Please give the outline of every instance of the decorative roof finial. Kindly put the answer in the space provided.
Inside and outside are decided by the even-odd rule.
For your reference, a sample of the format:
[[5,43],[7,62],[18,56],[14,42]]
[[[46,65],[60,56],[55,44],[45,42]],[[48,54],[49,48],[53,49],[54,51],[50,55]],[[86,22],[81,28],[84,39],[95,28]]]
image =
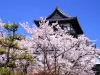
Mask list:
[[57,10],[58,9],[58,5],[56,5]]

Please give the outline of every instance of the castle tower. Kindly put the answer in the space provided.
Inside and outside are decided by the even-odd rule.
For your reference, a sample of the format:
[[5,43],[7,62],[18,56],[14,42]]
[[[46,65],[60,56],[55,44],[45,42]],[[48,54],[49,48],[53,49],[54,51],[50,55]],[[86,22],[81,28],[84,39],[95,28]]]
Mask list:
[[[57,6],[54,11],[46,18],[47,22],[48,20],[50,24],[58,22],[58,23],[62,29],[67,29],[68,30],[70,34],[75,36],[83,34],[83,32],[78,21],[77,17],[72,17],[63,13]],[[34,22],[39,28],[39,24],[40,20],[34,20]]]

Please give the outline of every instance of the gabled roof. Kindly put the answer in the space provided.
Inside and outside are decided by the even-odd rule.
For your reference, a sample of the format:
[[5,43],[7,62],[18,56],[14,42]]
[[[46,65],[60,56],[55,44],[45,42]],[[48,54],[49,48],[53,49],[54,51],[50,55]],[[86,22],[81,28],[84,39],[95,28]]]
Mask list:
[[63,18],[67,18],[72,17],[64,13],[57,7],[55,9],[46,19],[57,19],[61,18],[59,19]]

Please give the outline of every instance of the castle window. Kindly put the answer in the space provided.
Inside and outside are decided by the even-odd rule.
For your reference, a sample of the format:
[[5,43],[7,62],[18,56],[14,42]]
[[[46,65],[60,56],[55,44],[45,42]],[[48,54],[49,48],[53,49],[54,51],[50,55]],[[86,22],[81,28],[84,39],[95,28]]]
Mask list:
[[63,25],[64,29],[68,30],[68,32],[71,28],[70,23],[65,24]]
[[65,30],[66,30],[71,33],[75,33],[75,31],[70,23],[66,23],[68,24],[63,24],[64,31]]

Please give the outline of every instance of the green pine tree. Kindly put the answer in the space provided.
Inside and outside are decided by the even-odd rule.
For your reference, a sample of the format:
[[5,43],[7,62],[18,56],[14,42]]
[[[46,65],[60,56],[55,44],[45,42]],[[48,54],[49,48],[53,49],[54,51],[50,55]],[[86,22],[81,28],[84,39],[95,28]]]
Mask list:
[[[14,69],[17,68],[17,65],[15,64],[16,60],[20,60],[20,61],[24,59],[25,60],[29,63],[23,66],[27,66],[29,65],[29,64],[32,60],[32,56],[25,51],[27,49],[25,48],[21,48],[18,46],[18,42],[16,42],[22,39],[22,35],[20,35],[16,34],[16,33],[18,29],[18,25],[14,23],[9,23],[11,24],[6,24],[3,26],[6,32],[6,34],[4,38],[2,39],[0,39],[0,55],[4,55],[7,56],[3,58],[2,62],[0,62],[0,75],[12,75],[10,74],[15,75],[14,73]],[[23,70],[25,75],[27,72],[27,67],[25,67]],[[19,52],[19,54],[15,52],[21,51],[20,50],[24,51],[21,55]]]

